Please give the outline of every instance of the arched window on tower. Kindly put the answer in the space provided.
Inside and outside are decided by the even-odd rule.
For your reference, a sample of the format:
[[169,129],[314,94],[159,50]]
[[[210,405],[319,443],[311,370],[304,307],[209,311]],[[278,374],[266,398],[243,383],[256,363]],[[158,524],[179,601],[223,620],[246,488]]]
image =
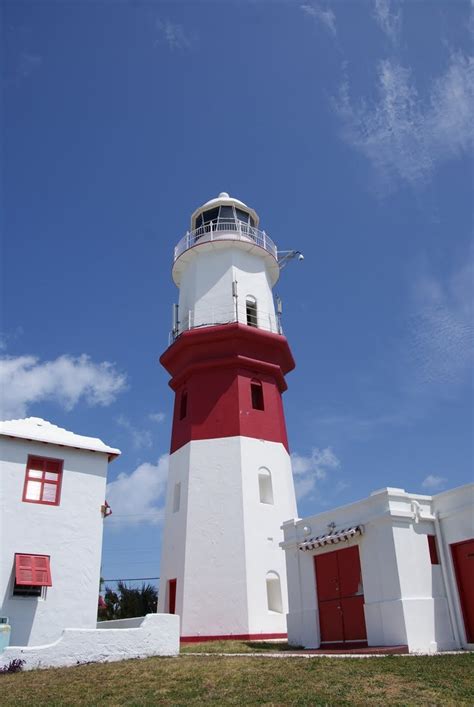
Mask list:
[[186,417],[187,413],[187,400],[188,396],[187,391],[182,391],[181,394],[180,398],[179,419],[182,420]]
[[260,499],[260,503],[269,504],[274,504],[273,493],[271,472],[265,467],[261,467],[258,471],[259,495]]
[[255,327],[259,326],[258,325],[257,302],[254,296],[246,296],[246,317],[247,325]]
[[281,589],[280,579],[279,574],[273,571],[269,571],[266,576],[267,603],[269,612],[283,613],[283,609]]
[[254,409],[264,411],[264,400],[262,382],[256,379],[252,379],[250,384],[251,390],[251,394],[252,408]]

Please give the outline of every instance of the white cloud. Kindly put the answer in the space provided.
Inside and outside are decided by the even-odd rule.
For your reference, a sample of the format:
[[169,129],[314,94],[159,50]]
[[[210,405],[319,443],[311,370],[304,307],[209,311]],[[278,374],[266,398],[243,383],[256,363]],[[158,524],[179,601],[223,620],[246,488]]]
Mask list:
[[108,522],[113,520],[114,524],[122,526],[129,525],[150,524],[155,525],[162,522],[164,515],[165,493],[168,471],[168,454],[161,455],[156,464],[148,463],[142,463],[129,474],[123,472],[113,481],[108,484],[106,494],[108,502],[112,509],[112,514]]
[[362,100],[355,104],[350,97],[348,80],[343,82],[335,108],[343,123],[343,138],[353,147],[364,155],[375,170],[379,190],[387,192],[394,188],[397,183],[407,183],[413,187],[427,182],[431,176],[437,163],[469,152],[474,140],[474,60],[459,53],[451,55],[446,71],[433,82],[425,101],[420,97],[413,81],[411,70],[403,67],[394,60],[382,60],[378,66],[378,97],[371,103]]
[[374,5],[374,18],[382,30],[391,40],[394,44],[398,42],[401,26],[401,11],[395,12],[391,12],[391,4],[390,0],[375,0]]
[[166,418],[166,414],[162,412],[158,412],[156,413],[151,413],[147,416],[151,421],[159,424],[163,422]]
[[474,285],[474,259],[470,257],[444,282],[430,274],[424,274],[416,283],[414,289],[414,312],[411,323],[411,343],[407,351],[413,372],[413,381],[409,381],[418,388],[428,385],[448,390],[463,382],[470,373],[474,357],[474,307],[473,303]]
[[434,490],[442,488],[445,484],[447,480],[445,477],[438,476],[429,474],[431,475],[426,476],[422,483],[422,488],[429,490]]
[[131,434],[133,446],[138,449],[141,448],[151,448],[153,441],[152,433],[148,430],[137,427],[132,424],[129,419],[122,415],[116,419],[117,424]]
[[306,4],[300,5],[301,10],[307,15],[313,18],[317,22],[319,23],[334,36],[336,35],[336,20],[335,13],[330,9],[324,9],[315,3],[313,4]]
[[183,26],[168,20],[156,19],[156,27],[159,33],[159,37],[158,42],[166,42],[169,48],[173,50],[178,49],[187,49],[191,46],[191,41],[189,37],[186,33]]
[[114,364],[107,362],[95,363],[86,355],[75,357],[64,355],[52,361],[41,362],[34,356],[25,355],[17,357],[6,356],[0,359],[0,367],[1,415],[3,419],[24,417],[32,404],[48,400],[55,401],[69,411],[82,399],[91,406],[111,404],[126,387],[126,376],[117,371]]
[[328,471],[339,468],[340,462],[329,446],[323,449],[313,448],[309,456],[300,455],[297,453],[292,453],[291,457],[295,486],[296,496],[298,500],[310,494],[315,488],[317,481],[323,481],[327,476]]

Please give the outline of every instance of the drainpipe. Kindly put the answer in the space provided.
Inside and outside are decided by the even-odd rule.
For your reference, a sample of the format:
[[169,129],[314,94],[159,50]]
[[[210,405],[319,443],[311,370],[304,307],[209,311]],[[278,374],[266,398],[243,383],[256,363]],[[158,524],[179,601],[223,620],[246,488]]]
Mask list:
[[447,601],[450,618],[455,639],[459,647],[463,647],[463,644],[460,635],[455,606],[448,575],[447,568],[447,559],[445,549],[444,539],[439,518],[439,512],[437,511],[434,515],[434,523],[435,531],[441,563],[441,569],[446,592]]

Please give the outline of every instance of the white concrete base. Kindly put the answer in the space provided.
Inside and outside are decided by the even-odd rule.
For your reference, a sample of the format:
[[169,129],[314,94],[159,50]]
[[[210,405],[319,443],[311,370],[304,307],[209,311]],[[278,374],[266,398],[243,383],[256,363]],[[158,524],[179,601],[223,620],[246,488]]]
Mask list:
[[6,665],[13,659],[25,660],[23,670],[54,667],[63,667],[92,662],[109,662],[127,659],[155,656],[175,656],[179,654],[179,616],[167,614],[147,614],[138,628],[76,629],[65,629],[58,641],[46,645],[30,647],[12,646],[0,653],[0,666]]

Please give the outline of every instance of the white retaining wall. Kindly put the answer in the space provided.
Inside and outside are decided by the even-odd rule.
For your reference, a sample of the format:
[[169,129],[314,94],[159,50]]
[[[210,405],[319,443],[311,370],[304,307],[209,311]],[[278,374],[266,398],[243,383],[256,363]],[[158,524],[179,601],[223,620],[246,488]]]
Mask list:
[[0,653],[0,666],[6,665],[13,659],[25,660],[24,671],[41,668],[74,666],[82,663],[97,662],[109,662],[127,659],[157,656],[175,656],[179,654],[179,616],[164,614],[149,614],[144,618],[140,627],[136,628],[80,629],[65,629],[58,641],[46,645],[30,647],[19,647],[11,646]]

